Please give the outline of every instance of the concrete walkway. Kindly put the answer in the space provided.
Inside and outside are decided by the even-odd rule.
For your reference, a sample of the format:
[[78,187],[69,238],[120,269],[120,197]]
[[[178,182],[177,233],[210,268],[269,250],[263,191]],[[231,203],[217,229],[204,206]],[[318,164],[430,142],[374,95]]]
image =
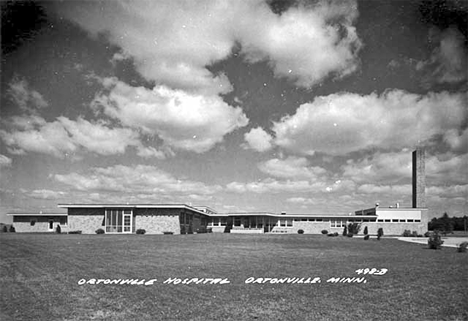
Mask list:
[[[458,245],[464,242],[468,242],[468,237],[441,237],[444,242],[441,246],[448,247],[458,247]],[[421,237],[417,238],[413,237],[399,237],[398,240],[408,242],[409,242],[428,245],[428,238],[426,237]]]

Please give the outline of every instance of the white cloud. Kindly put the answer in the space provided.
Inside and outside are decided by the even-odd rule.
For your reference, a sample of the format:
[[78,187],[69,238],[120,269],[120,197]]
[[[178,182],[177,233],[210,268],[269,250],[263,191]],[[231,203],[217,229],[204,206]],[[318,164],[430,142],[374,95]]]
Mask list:
[[23,154],[27,152],[35,152],[48,154],[62,158],[68,155],[88,151],[103,155],[122,154],[128,146],[141,146],[136,133],[129,129],[119,128],[110,128],[105,122],[98,122],[92,123],[81,118],[73,121],[65,117],[58,117],[54,122],[46,122],[43,118],[36,116],[24,116],[20,117],[13,117],[10,124],[13,129],[10,131],[0,130],[0,136],[9,147],[10,151],[17,154]]
[[269,150],[272,146],[272,139],[274,138],[261,128],[257,127],[252,129],[247,133],[243,136],[246,142],[247,143],[242,146],[247,149],[249,148],[257,151],[262,152]]
[[[210,195],[217,192],[222,188],[216,185],[210,186],[200,182],[178,179],[154,166],[138,165],[134,167],[119,165],[104,168],[102,167],[91,168],[87,173],[56,174],[54,177],[58,182],[71,186],[74,190],[98,193],[105,192],[123,192],[127,194],[126,199],[136,195],[147,195],[150,199],[151,196],[159,198],[163,195],[170,196],[173,201],[178,195],[198,195]],[[141,196],[137,197],[141,200]]]
[[433,28],[431,31],[430,37],[432,42],[438,43],[438,45],[432,52],[431,57],[427,60],[418,62],[416,69],[424,72],[423,82],[428,88],[434,83],[447,83],[451,84],[463,82],[467,79],[467,71],[468,66],[467,61],[468,54],[464,44],[465,40],[463,34],[455,28],[449,28],[441,32],[437,29]]
[[247,125],[248,119],[240,108],[234,108],[225,103],[219,96],[192,94],[179,90],[173,90],[163,86],[156,86],[152,90],[142,87],[133,87],[115,79],[108,78],[103,80],[104,85],[108,86],[109,92],[96,97],[94,105],[103,108],[104,113],[119,120],[123,125],[142,130],[145,134],[157,136],[169,147],[201,153],[210,149],[217,143],[221,142],[224,136],[238,128]]
[[321,167],[315,166],[311,166],[310,162],[306,158],[300,157],[289,157],[285,159],[271,159],[258,165],[259,169],[263,172],[272,176],[280,178],[300,178],[312,180],[317,178],[326,174],[326,170]]
[[431,157],[426,158],[426,170],[427,180],[431,182],[431,185],[448,186],[446,185],[465,184],[468,180],[468,174],[466,169],[468,168],[468,154],[458,155],[447,153]]
[[453,129],[447,130],[444,135],[444,139],[446,143],[450,146],[451,150],[455,151],[456,152],[464,152],[468,151],[468,128],[467,128],[463,130]]
[[355,184],[351,181],[345,180],[338,180],[334,182],[330,182],[322,181],[312,182],[305,180],[290,180],[280,181],[272,178],[268,178],[260,181],[246,183],[236,182],[232,182],[226,185],[226,189],[228,192],[241,193],[255,193],[259,194],[272,193],[321,193],[340,192],[352,190],[355,188]]
[[42,108],[49,107],[47,102],[40,93],[35,90],[30,88],[29,83],[24,79],[20,79],[16,77],[9,83],[9,86],[7,92],[13,101],[21,110],[26,111],[33,113],[37,112],[37,110]]
[[358,15],[357,6],[354,1],[323,1],[313,5],[303,5],[293,6],[280,15],[274,14],[264,0],[244,1],[174,1],[138,1],[130,3],[122,1],[108,1],[77,3],[72,1],[57,6],[58,12],[93,34],[105,33],[111,42],[121,47],[123,56],[129,56],[134,58],[136,69],[147,79],[174,88],[213,94],[225,93],[233,89],[225,75],[212,73],[206,67],[227,58],[236,44],[241,44],[242,51],[251,62],[267,58],[277,76],[287,77],[295,81],[299,85],[308,87],[319,82],[330,74],[341,76],[351,73],[357,68],[358,63],[356,55],[361,44],[353,24]]
[[12,159],[4,155],[0,154],[0,168],[3,167],[7,167],[11,165],[12,163]]
[[411,195],[412,191],[412,186],[407,184],[403,185],[383,185],[367,184],[363,184],[357,188],[358,193],[366,194],[391,195],[401,196],[402,195]]
[[29,191],[23,190],[24,194],[32,198],[37,199],[52,200],[63,199],[67,194],[66,192],[49,190],[47,189],[41,189],[37,190]]
[[294,115],[285,117],[274,124],[272,129],[276,134],[275,144],[298,153],[312,155],[316,152],[320,152],[331,155],[344,155],[353,152],[377,147],[381,149],[401,149],[407,147],[412,148],[422,143],[426,143],[437,135],[444,135],[449,130],[461,127],[467,115],[467,97],[465,93],[452,94],[447,92],[431,93],[424,95],[412,94],[402,90],[389,90],[380,95],[374,93],[366,96],[350,93],[339,93],[315,98],[313,102],[304,104],[299,107]]

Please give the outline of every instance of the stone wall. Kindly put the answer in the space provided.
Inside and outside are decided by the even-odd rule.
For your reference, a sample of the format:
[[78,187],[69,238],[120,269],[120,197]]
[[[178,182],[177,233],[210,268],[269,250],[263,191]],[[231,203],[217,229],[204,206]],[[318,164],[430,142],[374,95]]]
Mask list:
[[163,234],[163,232],[172,232],[175,234],[180,234],[180,228],[179,215],[139,215],[135,217],[135,229],[145,229],[147,234]]
[[105,226],[102,225],[104,218],[104,213],[101,215],[76,215],[68,216],[68,225],[69,231],[82,231],[82,234],[95,234],[95,231],[100,228],[105,230]]

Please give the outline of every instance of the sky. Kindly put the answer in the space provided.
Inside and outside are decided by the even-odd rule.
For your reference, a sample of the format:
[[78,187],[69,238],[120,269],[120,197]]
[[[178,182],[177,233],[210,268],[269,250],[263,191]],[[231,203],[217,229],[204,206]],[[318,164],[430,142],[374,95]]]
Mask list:
[[2,31],[0,137],[0,222],[12,221],[5,213],[61,212],[58,203],[117,203],[206,205],[222,213],[251,211],[296,214],[346,214],[375,205],[411,207],[411,152],[417,148],[426,149],[426,197],[430,217],[467,215],[468,155],[467,59],[468,55],[468,2],[456,0],[412,1],[296,1],[290,0],[212,1],[88,1],[2,2]]

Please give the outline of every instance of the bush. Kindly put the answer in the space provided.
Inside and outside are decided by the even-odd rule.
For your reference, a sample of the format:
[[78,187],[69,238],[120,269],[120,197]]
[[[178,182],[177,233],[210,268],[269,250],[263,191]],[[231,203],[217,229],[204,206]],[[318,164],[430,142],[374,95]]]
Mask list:
[[328,231],[326,230],[322,230],[321,233],[324,234],[328,234]]
[[377,239],[380,240],[380,238],[384,235],[383,228],[379,228],[377,234]]
[[442,240],[440,235],[438,232],[434,232],[429,238],[428,243],[430,249],[440,249],[442,244],[445,242],[443,241]]
[[97,234],[103,234],[106,232],[101,228],[98,229],[94,232]]
[[347,237],[353,237],[354,234],[353,233],[349,233],[348,232]]
[[339,235],[339,233],[335,232],[334,235],[335,237]]
[[144,229],[137,229],[136,232],[136,234],[141,234],[142,235],[146,233],[146,230]]
[[8,232],[8,229],[6,225],[4,225],[3,228],[3,232]]
[[468,242],[464,242],[460,244],[457,247],[457,251],[461,253],[463,253],[467,251],[468,243]]
[[414,237],[418,237],[418,235],[417,231],[412,231],[412,232],[411,236]]
[[411,235],[411,231],[409,230],[404,230],[403,234],[401,235],[404,237],[410,237]]
[[356,236],[359,232],[361,228],[361,224],[359,223],[351,223],[349,224],[348,225],[348,234],[350,233],[352,234],[356,234]]
[[345,236],[348,234],[347,227],[348,226],[345,226],[343,231],[342,235]]
[[368,228],[366,225],[363,232],[364,235],[368,235]]
[[164,231],[163,234],[168,235],[172,235],[175,233],[171,231]]
[[300,229],[298,230],[298,234],[304,234],[304,230]]
[[369,240],[370,235],[369,237],[369,235],[365,235],[364,238],[364,240]]
[[61,227],[62,226],[58,225],[57,224],[56,231],[57,234],[61,234]]
[[16,231],[13,225],[11,225],[9,229],[9,232],[13,233],[16,232]]
[[430,237],[430,236],[432,233],[428,231],[425,233],[424,232],[424,237]]
[[82,231],[81,230],[78,230],[74,231],[69,231],[68,234],[82,234]]

